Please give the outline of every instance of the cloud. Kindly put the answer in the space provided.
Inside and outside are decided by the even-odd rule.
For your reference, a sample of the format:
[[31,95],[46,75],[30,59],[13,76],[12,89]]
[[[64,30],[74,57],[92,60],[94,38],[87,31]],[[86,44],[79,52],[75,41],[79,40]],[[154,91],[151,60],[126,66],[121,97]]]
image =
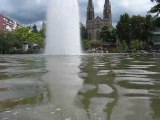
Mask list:
[[[48,0],[1,0],[0,9],[1,12],[4,13],[22,24],[27,24],[34,23],[38,22],[43,21],[46,19],[46,15],[47,7]],[[131,15],[135,14],[138,15],[138,14],[142,15],[146,15],[149,10],[154,4],[155,3],[151,3],[150,0],[110,0],[112,7],[112,13],[113,21],[114,25],[119,19],[120,15],[126,12],[130,14]],[[84,24],[85,23],[86,17],[86,12],[88,0],[77,0],[79,1],[80,11],[81,20]],[[93,0],[95,8],[95,13],[96,17],[97,15],[102,17],[103,8],[104,2],[106,0]]]
[[[116,24],[117,23],[119,19],[121,14],[128,13],[131,15],[143,15],[143,16],[147,14],[147,12],[151,9],[149,8],[153,7],[154,3],[153,3],[149,0],[110,0],[112,10],[112,14],[113,24]],[[93,0],[94,5],[95,9],[95,15],[97,15],[102,17],[103,9],[104,4],[105,0]],[[80,10],[82,12],[81,15],[82,21],[84,21],[86,17],[86,9],[87,5],[85,4],[87,4],[86,0],[79,0],[80,4]],[[81,5],[83,5],[83,7],[81,7]],[[85,10],[84,8],[85,5]]]
[[46,17],[46,12],[47,4],[46,0],[1,0],[0,9],[1,12],[4,13],[14,19],[21,23],[25,24],[29,23],[33,23],[39,21],[43,21]]

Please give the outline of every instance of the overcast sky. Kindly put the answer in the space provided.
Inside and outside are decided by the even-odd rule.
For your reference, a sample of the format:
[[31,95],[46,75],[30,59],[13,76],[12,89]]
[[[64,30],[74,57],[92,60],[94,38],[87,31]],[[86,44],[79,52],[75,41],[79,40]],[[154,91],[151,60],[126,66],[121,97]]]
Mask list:
[[[0,7],[0,12],[4,13],[17,21],[22,24],[30,24],[35,23],[39,24],[46,19],[46,11],[48,0],[1,0]],[[149,10],[153,5],[153,3],[148,0],[110,0],[112,7],[112,12],[113,24],[116,24],[119,19],[120,15],[126,12],[130,14],[131,15],[135,14],[138,15],[146,15]],[[80,12],[81,20],[84,24],[85,23],[86,17],[86,12],[87,4],[88,0],[79,0]],[[95,15],[102,16],[102,12],[104,3],[105,0],[93,0],[95,8]]]

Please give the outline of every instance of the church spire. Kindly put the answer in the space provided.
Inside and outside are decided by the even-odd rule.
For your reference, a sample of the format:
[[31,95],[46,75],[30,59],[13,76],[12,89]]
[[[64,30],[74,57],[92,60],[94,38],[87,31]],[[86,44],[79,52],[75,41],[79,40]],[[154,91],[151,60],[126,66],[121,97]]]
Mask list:
[[89,0],[88,3],[89,6],[93,6],[93,4],[92,0]]
[[109,0],[105,0],[105,4],[109,4]]
[[103,13],[103,19],[107,19],[107,20],[111,21],[112,17],[111,19],[111,6],[109,0],[105,0],[104,8]]
[[89,20],[93,20],[94,18],[94,8],[92,0],[88,0],[87,14],[87,22]]

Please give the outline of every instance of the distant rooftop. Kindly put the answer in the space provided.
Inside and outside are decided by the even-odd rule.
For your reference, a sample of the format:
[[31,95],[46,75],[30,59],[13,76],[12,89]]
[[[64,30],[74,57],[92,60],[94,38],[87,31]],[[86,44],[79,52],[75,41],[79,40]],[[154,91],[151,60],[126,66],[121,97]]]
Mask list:
[[16,22],[20,27],[20,25],[17,21],[12,18],[1,12],[0,11],[0,16],[2,16],[10,20],[11,21]]

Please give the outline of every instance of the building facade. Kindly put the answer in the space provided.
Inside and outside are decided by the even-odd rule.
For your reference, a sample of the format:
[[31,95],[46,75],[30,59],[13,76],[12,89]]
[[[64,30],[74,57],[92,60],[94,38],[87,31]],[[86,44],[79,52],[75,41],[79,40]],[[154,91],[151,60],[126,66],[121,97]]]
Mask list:
[[100,16],[95,17],[94,8],[94,6],[92,0],[88,0],[87,15],[86,25],[88,37],[89,40],[95,39],[98,40],[100,39],[100,34],[102,27],[107,26],[108,26],[109,29],[112,29],[112,21],[111,6],[109,0],[105,0],[103,12],[103,18],[99,17]]
[[0,14],[0,31],[10,31],[14,30],[19,26],[21,25],[19,25],[13,20],[6,16],[2,14]]
[[160,50],[160,29],[158,29],[154,31],[153,34],[152,38],[153,44],[153,49],[158,50]]

